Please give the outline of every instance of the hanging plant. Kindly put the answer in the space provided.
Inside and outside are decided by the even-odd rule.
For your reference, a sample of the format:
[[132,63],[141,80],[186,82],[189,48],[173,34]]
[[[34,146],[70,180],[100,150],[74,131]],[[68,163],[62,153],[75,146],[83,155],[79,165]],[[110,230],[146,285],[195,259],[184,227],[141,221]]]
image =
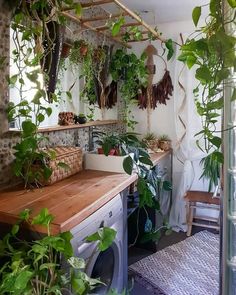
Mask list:
[[[220,0],[211,0],[209,5],[210,17],[205,18],[206,24],[199,29],[197,28],[194,34],[191,35],[181,47],[181,55],[177,58],[186,64],[190,70],[194,65],[197,68],[195,78],[199,81],[199,85],[195,88],[193,92],[195,99],[197,111],[202,119],[203,129],[197,135],[197,144],[201,150],[205,150],[210,155],[202,160],[204,170],[203,176],[209,176],[209,163],[213,167],[219,169],[219,164],[223,164],[223,155],[220,151],[222,140],[220,136],[221,130],[217,130],[217,123],[221,115],[222,110],[224,106],[223,91],[224,91],[223,82],[229,78],[231,69],[235,68],[236,57],[235,52],[236,38],[226,32],[225,28],[235,21],[235,6],[234,1],[228,0],[229,7],[234,10],[231,16],[224,8],[224,1]],[[193,9],[192,17],[196,27],[201,16],[201,5]],[[232,94],[231,101],[236,100],[235,89],[233,81],[229,81],[226,87],[232,86]],[[214,180],[218,177],[210,177],[215,185],[217,184]],[[219,171],[215,174],[219,175]]]
[[145,65],[146,55],[143,53],[139,59],[134,53],[128,54],[122,49],[118,49],[114,55],[113,55],[111,63],[110,70],[112,77],[115,82],[119,82],[119,88],[122,98],[125,103],[125,116],[124,120],[130,128],[134,128],[135,122],[130,115],[130,106],[132,103],[136,103],[135,98],[142,87],[147,86],[147,81],[148,75],[147,70]]
[[[14,147],[15,151],[15,159],[13,167],[15,175],[22,177],[26,187],[32,184],[40,185],[40,179],[39,174],[47,180],[51,174],[51,170],[47,165],[46,159],[51,156],[40,150],[39,147],[41,142],[47,139],[38,133],[38,129],[40,125],[46,117],[51,115],[52,109],[47,103],[57,102],[58,99],[54,92],[57,78],[58,65],[60,58],[63,30],[66,20],[62,13],[62,7],[67,7],[73,9],[79,14],[80,4],[61,0],[53,0],[49,1],[41,0],[34,1],[22,0],[20,1],[5,1],[12,9],[12,19],[11,26],[13,30],[13,41],[16,49],[12,53],[14,65],[17,67],[17,73],[8,79],[9,87],[14,87],[18,90],[19,100],[17,104],[10,103],[7,110],[9,120],[19,122],[19,126],[21,130],[21,135],[20,142]],[[42,164],[40,173],[31,168],[33,164],[39,160]],[[30,99],[26,95],[33,90],[35,95],[30,94]]]

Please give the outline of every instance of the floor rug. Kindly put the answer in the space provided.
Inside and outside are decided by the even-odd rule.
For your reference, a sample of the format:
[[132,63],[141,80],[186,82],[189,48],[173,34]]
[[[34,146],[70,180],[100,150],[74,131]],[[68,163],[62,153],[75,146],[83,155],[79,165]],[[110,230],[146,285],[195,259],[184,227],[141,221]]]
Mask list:
[[184,240],[157,252],[133,264],[129,268],[129,272],[135,279],[139,283],[145,287],[151,294],[166,295],[219,295],[219,235],[214,234],[207,231],[202,231]]

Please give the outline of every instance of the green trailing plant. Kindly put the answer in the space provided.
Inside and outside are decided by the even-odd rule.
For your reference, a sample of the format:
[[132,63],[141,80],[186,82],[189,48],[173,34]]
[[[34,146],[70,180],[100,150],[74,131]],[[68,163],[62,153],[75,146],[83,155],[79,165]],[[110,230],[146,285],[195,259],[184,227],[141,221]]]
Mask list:
[[[236,100],[236,93],[233,81],[229,81],[230,71],[235,68],[235,60],[236,62],[235,50],[236,38],[228,33],[225,28],[235,21],[235,11],[236,5],[234,1],[228,0],[227,2],[233,13],[227,13],[231,10],[225,9],[223,0],[211,0],[209,4],[210,16],[204,19],[206,22],[204,26],[196,29],[195,33],[191,35],[181,47],[181,53],[178,59],[186,64],[188,68],[196,67],[196,73],[195,77],[199,81],[199,85],[193,91],[195,98],[197,110],[202,119],[202,130],[196,134],[198,147],[210,154],[202,160],[203,168],[203,176],[210,179],[210,187],[213,182],[216,185],[218,181],[216,175],[219,175],[219,170],[220,164],[223,164],[223,155],[221,151],[222,140],[219,134],[224,130],[217,130],[217,123],[222,113],[224,106],[224,100],[223,95],[224,87],[228,87],[232,86],[232,92],[231,101]],[[198,6],[193,9],[192,18],[194,23],[197,28],[201,16],[202,6]],[[217,168],[217,172],[212,170]]]
[[[7,110],[9,121],[17,121],[21,130],[21,138],[19,143],[14,147],[15,153],[14,171],[17,176],[23,177],[26,186],[32,183],[40,184],[40,175],[47,179],[50,177],[52,171],[48,166],[46,160],[51,155],[39,149],[40,143],[46,138],[37,133],[40,125],[46,117],[51,115],[52,111],[50,104],[57,103],[60,98],[54,93],[54,89],[56,81],[57,70],[60,54],[59,46],[63,32],[63,28],[66,23],[66,19],[63,15],[62,9],[66,8],[73,9],[77,15],[81,15],[81,5],[73,1],[63,0],[54,0],[50,1],[40,0],[22,0],[20,1],[6,1],[6,5],[10,6],[12,10],[12,19],[11,26],[13,30],[13,41],[16,49],[12,52],[12,63],[17,67],[17,73],[8,78],[9,87],[13,87],[18,90],[18,103],[14,104],[10,103]],[[30,168],[35,163],[41,162],[40,172]],[[33,99],[30,92],[34,91]],[[31,97],[29,100],[29,92]]]
[[[83,259],[73,256],[73,250],[70,242],[73,236],[70,232],[66,232],[51,236],[50,227],[53,217],[46,209],[42,209],[40,213],[34,217],[31,216],[30,210],[26,209],[20,213],[19,220],[5,236],[0,241],[0,246],[1,250],[0,255],[1,259],[0,280],[0,293],[3,295],[7,294],[22,295],[35,295],[56,294],[61,295],[66,293],[71,294],[71,289],[75,295],[84,295],[88,294],[99,284],[103,284],[100,280],[88,277],[84,271],[85,263]],[[87,238],[87,242],[98,242],[98,251],[104,251],[110,247],[117,233],[112,229],[104,227],[97,232]],[[44,227],[47,234],[36,240],[28,240],[22,239],[21,228],[26,222],[31,226],[39,226]],[[62,267],[62,259],[65,261],[68,267],[64,269]]]
[[122,49],[118,49],[115,53],[112,58],[110,69],[113,81],[120,82],[119,89],[123,100],[125,104],[125,114],[124,119],[128,127],[133,128],[136,123],[130,115],[130,105],[136,103],[135,97],[136,97],[141,88],[147,86],[148,80],[147,82],[148,75],[145,63],[147,57],[144,52],[139,59],[134,53],[128,54]]

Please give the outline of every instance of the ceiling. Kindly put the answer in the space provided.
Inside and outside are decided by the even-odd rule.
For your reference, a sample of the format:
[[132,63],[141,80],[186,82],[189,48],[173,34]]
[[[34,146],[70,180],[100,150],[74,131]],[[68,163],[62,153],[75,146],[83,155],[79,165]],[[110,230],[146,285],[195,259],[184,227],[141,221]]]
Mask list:
[[119,0],[124,4],[131,9],[136,12],[141,13],[142,18],[150,24],[154,24],[166,22],[171,22],[180,21],[191,20],[192,10],[196,6],[207,4],[207,0],[149,0]]

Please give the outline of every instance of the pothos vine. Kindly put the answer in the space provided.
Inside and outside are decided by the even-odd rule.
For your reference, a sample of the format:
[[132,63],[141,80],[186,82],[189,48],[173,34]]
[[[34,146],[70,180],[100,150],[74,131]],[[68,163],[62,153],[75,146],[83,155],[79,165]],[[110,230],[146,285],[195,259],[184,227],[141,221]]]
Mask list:
[[[225,31],[225,26],[235,21],[236,12],[235,11],[236,5],[235,1],[228,0],[228,7],[225,11],[223,0],[211,0],[209,4],[210,15],[206,20],[205,26],[198,29],[191,36],[181,47],[181,55],[177,58],[186,64],[190,70],[194,65],[197,68],[195,78],[199,81],[199,85],[193,90],[198,114],[201,116],[203,129],[196,135],[197,139],[197,144],[200,149],[205,150],[208,155],[202,160],[203,168],[203,172],[202,177],[206,177],[210,179],[209,191],[214,183],[216,186],[219,176],[219,170],[220,164],[223,164],[223,155],[221,150],[222,140],[220,132],[217,128],[218,119],[221,115],[222,110],[224,106],[224,99],[223,95],[224,87],[232,87],[233,91],[230,100],[232,101],[236,99],[236,92],[233,81],[226,85],[224,82],[229,78],[230,72],[235,66],[236,59],[235,50],[236,38]],[[202,6],[194,7],[192,15],[193,21],[196,27],[201,16]],[[230,9],[234,12],[229,14]]]

